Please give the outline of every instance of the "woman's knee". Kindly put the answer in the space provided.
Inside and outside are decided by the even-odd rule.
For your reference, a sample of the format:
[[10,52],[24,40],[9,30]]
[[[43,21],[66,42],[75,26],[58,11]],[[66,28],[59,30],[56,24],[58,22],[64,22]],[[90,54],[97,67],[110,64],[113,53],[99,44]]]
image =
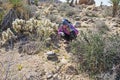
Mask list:
[[78,36],[77,35],[76,36],[75,31],[73,31],[70,33],[70,37],[74,39]]

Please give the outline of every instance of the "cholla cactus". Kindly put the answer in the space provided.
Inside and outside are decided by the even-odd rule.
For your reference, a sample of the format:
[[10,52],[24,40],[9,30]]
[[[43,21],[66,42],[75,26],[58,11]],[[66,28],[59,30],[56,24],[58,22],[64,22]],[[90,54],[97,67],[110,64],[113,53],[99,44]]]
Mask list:
[[17,24],[21,25],[25,23],[25,20],[19,19],[17,19],[15,20]]
[[18,32],[23,28],[21,27],[25,24],[25,20],[20,19],[16,19],[12,24],[15,31]]
[[[54,34],[55,30],[57,30],[57,28],[58,24],[54,23],[53,23],[48,19],[37,20],[33,18],[27,21],[20,19],[16,19],[12,24],[13,28],[15,31],[15,32],[19,34],[19,32],[20,34],[22,30],[22,34],[25,34],[26,36],[26,32],[31,38],[31,35],[34,35],[36,33],[38,37],[40,37],[45,40],[50,37],[51,34]],[[2,36],[2,41],[5,42],[9,39],[12,39],[10,38],[16,36],[14,34],[10,29],[9,27],[7,30],[8,31],[3,31]]]
[[14,36],[14,34],[10,29],[9,27],[6,32],[7,32],[9,38],[13,36]]
[[17,19],[12,23],[13,25],[14,30],[19,33],[19,32],[23,30],[30,34],[34,34],[34,30],[37,34],[38,35],[42,37],[46,37],[46,38],[50,36],[50,35],[54,33],[54,32],[57,28],[58,24],[54,23],[53,23],[48,19],[37,20],[33,18],[29,19],[31,20],[25,21],[21,19],[19,19],[21,20]]
[[90,5],[86,7],[86,10],[94,10],[95,8],[95,4],[91,5]]
[[8,40],[8,35],[4,30],[2,33],[2,39],[5,43],[6,40]]
[[8,31],[3,31],[2,34],[2,41],[5,42],[9,39],[11,39],[11,37],[16,36],[14,34],[10,29],[9,27],[7,30]]
[[53,5],[51,5],[48,7],[43,11],[44,15],[49,15],[53,9],[54,8]]

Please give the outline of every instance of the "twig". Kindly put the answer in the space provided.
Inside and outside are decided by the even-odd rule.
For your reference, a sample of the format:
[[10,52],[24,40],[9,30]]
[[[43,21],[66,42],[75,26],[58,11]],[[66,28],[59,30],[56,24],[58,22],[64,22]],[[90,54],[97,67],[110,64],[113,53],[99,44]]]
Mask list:
[[[1,69],[3,67],[3,63],[1,62],[0,61]],[[0,80],[2,77],[2,70],[0,70],[1,72],[0,71],[1,75],[0,78],[1,76]]]
[[[11,52],[9,55],[7,59],[11,58],[12,59],[8,60],[8,64],[5,77],[4,80],[7,80],[9,71],[11,66],[11,64],[10,60],[11,62],[14,56],[15,55]],[[12,39],[9,41],[11,41],[10,44],[10,48],[11,50],[13,46],[12,45]],[[12,53],[12,56],[9,56],[11,55]]]

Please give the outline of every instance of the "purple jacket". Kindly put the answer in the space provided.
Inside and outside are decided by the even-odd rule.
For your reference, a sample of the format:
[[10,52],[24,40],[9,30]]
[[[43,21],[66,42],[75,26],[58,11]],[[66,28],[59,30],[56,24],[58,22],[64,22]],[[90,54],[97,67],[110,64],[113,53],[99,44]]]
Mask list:
[[71,30],[72,31],[75,31],[76,35],[78,34],[78,31],[73,25],[69,24],[69,27],[70,31],[66,30],[68,29],[63,28],[63,25],[60,26],[58,30],[58,34],[61,32],[63,32],[69,35],[70,35]]

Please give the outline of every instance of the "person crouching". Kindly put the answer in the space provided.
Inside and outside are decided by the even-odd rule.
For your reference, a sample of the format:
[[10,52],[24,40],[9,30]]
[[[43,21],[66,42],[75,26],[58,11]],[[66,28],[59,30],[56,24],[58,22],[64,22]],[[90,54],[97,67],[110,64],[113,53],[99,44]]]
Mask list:
[[66,19],[65,18],[62,22],[62,23],[59,28],[58,30],[58,34],[64,39],[68,42],[74,40],[72,39],[76,39],[78,32],[78,30],[70,23],[72,22],[70,22]]

